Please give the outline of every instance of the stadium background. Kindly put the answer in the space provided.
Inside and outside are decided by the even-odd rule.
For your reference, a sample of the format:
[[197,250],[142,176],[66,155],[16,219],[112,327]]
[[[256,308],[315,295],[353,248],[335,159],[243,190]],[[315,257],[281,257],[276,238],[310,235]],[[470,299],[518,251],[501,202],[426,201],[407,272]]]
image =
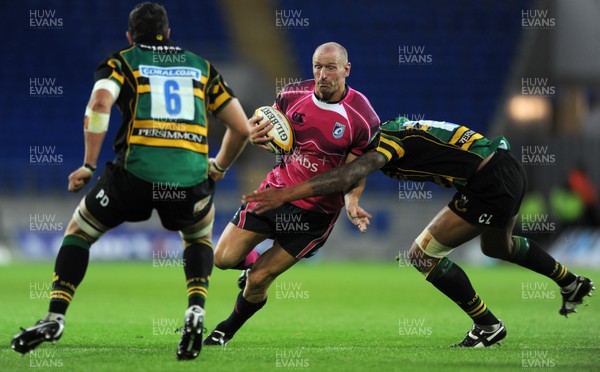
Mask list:
[[[431,0],[350,2],[338,1],[261,0],[253,1],[165,1],[175,42],[212,61],[236,93],[249,116],[260,105],[271,104],[278,90],[290,82],[311,78],[311,55],[317,44],[335,40],[348,48],[352,69],[348,84],[366,95],[383,121],[401,115],[414,119],[444,120],[464,124],[491,137],[502,133],[510,139],[515,156],[525,161],[532,189],[525,216],[516,226],[549,243],[564,262],[597,267],[600,262],[600,234],[592,221],[582,221],[582,202],[566,188],[569,173],[579,164],[584,165],[593,184],[600,185],[597,162],[600,157],[600,46],[598,42],[600,6],[594,1],[451,1]],[[29,1],[5,3],[1,80],[4,93],[0,103],[3,142],[0,151],[0,261],[25,260],[53,260],[63,232],[80,197],[66,192],[67,175],[80,164],[83,156],[82,115],[93,84],[93,70],[108,53],[126,45],[127,15],[137,1]],[[369,177],[362,205],[375,215],[369,233],[361,235],[342,217],[328,243],[311,262],[327,259],[360,260],[390,260],[408,248],[412,239],[453,194],[447,189],[390,180],[379,174]],[[92,250],[92,260],[150,259],[159,252],[182,252],[178,235],[162,231],[156,217],[146,223],[122,226],[106,235]],[[215,240],[239,205],[240,195],[255,188],[275,162],[274,157],[250,146],[218,187]],[[113,159],[112,141],[121,117],[114,109],[99,165]],[[488,264],[472,245],[456,252],[460,259]],[[217,150],[222,130],[216,119],[211,120],[211,153]]]

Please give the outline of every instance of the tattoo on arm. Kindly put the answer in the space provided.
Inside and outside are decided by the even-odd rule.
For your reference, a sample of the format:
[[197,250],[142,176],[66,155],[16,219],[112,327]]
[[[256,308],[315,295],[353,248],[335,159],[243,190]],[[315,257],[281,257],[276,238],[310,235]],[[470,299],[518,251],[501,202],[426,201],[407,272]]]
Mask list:
[[360,180],[384,166],[386,162],[386,158],[378,152],[374,151],[370,151],[355,160],[342,166],[331,169],[326,172],[320,174],[309,180],[310,185],[314,196],[329,194],[348,190]]

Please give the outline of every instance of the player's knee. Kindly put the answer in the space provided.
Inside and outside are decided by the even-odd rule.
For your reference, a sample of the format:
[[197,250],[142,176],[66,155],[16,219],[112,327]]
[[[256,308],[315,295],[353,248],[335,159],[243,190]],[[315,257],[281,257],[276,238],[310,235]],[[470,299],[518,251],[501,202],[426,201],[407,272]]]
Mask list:
[[418,264],[419,260],[423,258],[423,252],[414,241],[407,255],[409,262],[418,269]]
[[[189,243],[200,240],[206,240],[210,241],[212,234],[212,232],[214,221],[211,221],[200,227],[196,226],[186,231],[181,230],[179,233],[182,239],[187,243]],[[167,225],[163,222],[163,226],[168,229]]]
[[240,258],[234,246],[223,244],[220,240],[214,251],[214,265],[219,269],[223,270],[230,269],[240,262],[244,257]]
[[90,245],[97,241],[97,239],[90,236],[80,229],[78,225],[75,224],[74,226],[65,230],[64,236],[71,236],[73,235],[78,236],[82,238],[90,244]]
[[219,249],[215,249],[214,256],[214,265],[218,268],[222,270],[225,270],[230,268],[234,265],[231,265],[229,261],[227,260],[222,248],[220,251]]
[[413,244],[408,252],[408,258],[413,267],[424,275],[428,275],[427,274],[434,263],[433,262],[435,259],[426,255],[415,242]]
[[427,228],[415,239],[409,253],[409,257],[413,266],[426,276],[431,272],[438,262],[447,256],[454,248],[452,247],[446,246],[441,243],[431,234]]
[[[81,237],[86,240],[90,244],[92,244],[100,238],[104,233],[92,227],[88,224],[80,223],[81,219],[74,216],[69,223],[65,231],[65,236],[70,235],[76,235]],[[79,207],[75,212],[75,213],[79,213]]]

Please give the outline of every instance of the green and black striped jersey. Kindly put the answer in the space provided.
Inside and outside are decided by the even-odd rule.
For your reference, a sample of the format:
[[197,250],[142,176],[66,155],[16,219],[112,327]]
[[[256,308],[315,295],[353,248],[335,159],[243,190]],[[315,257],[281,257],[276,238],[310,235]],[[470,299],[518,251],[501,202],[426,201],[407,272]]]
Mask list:
[[121,87],[116,103],[122,114],[122,123],[114,143],[114,148],[117,153],[117,161],[136,176],[149,182],[166,182],[187,188],[206,180],[208,171],[208,113],[217,114],[234,96],[218,72],[208,61],[165,40],[156,44],[143,44],[133,45],[116,52],[102,62],[96,70],[95,79],[110,79]]
[[480,134],[464,126],[446,122],[424,120],[418,121],[410,121],[406,118],[400,117],[383,123],[380,129],[379,143],[376,150],[386,157],[387,163],[380,169],[389,177],[420,182],[425,181],[431,181],[446,187],[464,187],[467,181],[476,171],[481,161],[498,149],[509,150],[509,142],[501,136],[491,141]]

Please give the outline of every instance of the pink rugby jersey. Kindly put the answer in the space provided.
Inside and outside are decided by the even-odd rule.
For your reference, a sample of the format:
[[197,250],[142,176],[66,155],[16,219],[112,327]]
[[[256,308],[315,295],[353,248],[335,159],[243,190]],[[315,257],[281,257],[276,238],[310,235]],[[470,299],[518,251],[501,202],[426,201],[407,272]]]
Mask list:
[[[273,105],[286,114],[293,127],[295,134],[294,150],[283,156],[283,160],[268,175],[259,188],[263,189],[268,184],[272,187],[281,188],[293,185],[309,179],[332,168],[344,164],[349,153],[359,156],[376,145],[370,142],[377,133],[380,123],[379,119],[366,97],[356,90],[347,87],[347,93],[343,99],[336,103],[327,103],[319,100],[314,93],[315,80],[307,80],[302,82],[290,84],[283,88]],[[344,206],[343,193],[328,195],[308,198],[291,202],[300,208],[320,213],[335,214]]]

